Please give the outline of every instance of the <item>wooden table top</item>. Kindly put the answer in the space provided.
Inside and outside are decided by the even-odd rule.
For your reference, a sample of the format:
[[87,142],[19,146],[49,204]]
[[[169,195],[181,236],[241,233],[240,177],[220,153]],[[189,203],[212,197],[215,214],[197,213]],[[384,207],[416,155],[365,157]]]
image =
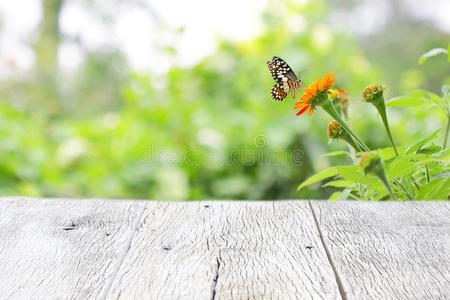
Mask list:
[[299,200],[281,201],[232,201],[178,202],[94,199],[43,199],[16,197],[2,197],[0,201],[0,299],[265,299],[450,299],[450,202],[367,202],[345,201],[340,202]]

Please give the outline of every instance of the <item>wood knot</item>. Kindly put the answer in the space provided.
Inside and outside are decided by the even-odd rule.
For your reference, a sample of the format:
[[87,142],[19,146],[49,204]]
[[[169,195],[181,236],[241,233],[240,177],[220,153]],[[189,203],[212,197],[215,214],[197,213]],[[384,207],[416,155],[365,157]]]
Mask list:
[[62,230],[69,231],[76,229],[79,226],[77,225],[72,221],[70,225],[63,227],[62,226]]

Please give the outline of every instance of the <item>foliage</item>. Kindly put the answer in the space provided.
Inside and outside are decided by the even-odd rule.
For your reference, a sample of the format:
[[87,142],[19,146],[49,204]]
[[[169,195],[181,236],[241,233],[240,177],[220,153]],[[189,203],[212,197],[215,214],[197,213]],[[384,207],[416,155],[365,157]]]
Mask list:
[[[331,195],[330,200],[345,199],[363,199],[384,200],[388,198],[406,200],[425,200],[448,199],[450,195],[450,149],[446,149],[450,123],[450,86],[444,85],[442,89],[442,97],[428,91],[423,90],[415,91],[413,95],[396,97],[387,102],[388,107],[404,106],[429,111],[429,117],[433,118],[433,112],[429,109],[436,106],[445,117],[445,129],[442,146],[435,145],[440,129],[428,136],[409,146],[396,149],[392,139],[393,147],[380,149],[369,153],[362,152],[356,153],[352,152],[348,153],[355,157],[354,162],[360,161],[360,166],[340,166],[327,168],[309,178],[298,187],[299,190],[309,185],[317,183],[325,179],[332,179],[323,185],[342,189]],[[377,111],[385,122],[384,97],[377,97],[383,108]],[[434,49],[421,56],[422,63],[427,58],[442,52]],[[379,86],[381,96],[383,91],[380,85],[370,85],[366,90]],[[386,132],[390,136],[389,126],[386,119],[385,126]],[[376,107],[377,104],[371,101]],[[367,158],[368,153],[371,158]]]
[[[440,54],[448,54],[448,50],[447,49],[439,48],[435,48],[431,50],[422,55],[419,59],[418,64],[421,65],[427,60],[431,57],[433,57]],[[450,49],[450,45],[449,43],[449,47]]]
[[[237,43],[223,40],[215,53],[191,67],[173,67],[165,74],[130,71],[122,53],[112,47],[87,51],[83,64],[72,74],[58,69],[56,57],[59,42],[65,39],[58,29],[58,16],[62,1],[45,1],[44,18],[35,45],[37,66],[25,75],[18,72],[0,82],[0,191],[1,195],[139,198],[180,200],[191,199],[258,199],[327,198],[338,188],[345,187],[344,191],[333,194],[332,198],[346,198],[356,196],[351,185],[359,181],[365,185],[364,196],[380,197],[375,191],[383,191],[383,186],[371,175],[364,176],[352,166],[346,166],[351,160],[343,145],[337,143],[329,144],[323,124],[330,121],[329,116],[319,113],[306,120],[299,120],[294,114],[292,99],[277,103],[270,99],[270,89],[273,84],[265,62],[275,55],[282,57],[299,73],[306,85],[329,70],[336,72],[339,84],[349,90],[351,125],[371,149],[380,148],[388,143],[375,114],[366,109],[356,93],[369,83],[382,81],[389,87],[386,92],[427,88],[435,93],[422,90],[387,103],[396,118],[390,120],[393,134],[400,145],[412,144],[438,128],[428,120],[430,115],[443,117],[435,86],[442,84],[441,78],[448,70],[430,59],[422,69],[412,68],[406,70],[398,68],[416,59],[415,52],[437,45],[447,37],[440,34],[423,35],[417,47],[411,46],[407,53],[390,51],[379,59],[371,53],[374,49],[381,54],[393,43],[377,40],[368,46],[346,30],[336,30],[329,21],[331,12],[330,5],[323,1],[286,2],[284,6],[274,0],[270,2],[262,17],[265,23],[261,34],[253,39]],[[433,185],[426,187],[426,179],[416,176],[424,197],[447,186],[438,173],[444,167],[437,162],[448,160],[446,151],[436,151],[435,137],[407,155],[405,147],[400,147],[402,158],[395,159],[390,149],[379,150],[384,162],[393,163],[394,176],[405,177],[401,163],[428,166]],[[309,184],[296,193],[296,184],[329,165],[339,165],[308,182],[339,176],[337,180],[327,182],[322,188]],[[398,107],[406,103],[419,105],[414,116]],[[380,68],[381,61],[388,61],[392,68]],[[416,36],[415,30],[404,38]],[[433,157],[433,163],[422,157]],[[322,156],[331,149],[332,155]],[[70,42],[78,42],[76,36]]]

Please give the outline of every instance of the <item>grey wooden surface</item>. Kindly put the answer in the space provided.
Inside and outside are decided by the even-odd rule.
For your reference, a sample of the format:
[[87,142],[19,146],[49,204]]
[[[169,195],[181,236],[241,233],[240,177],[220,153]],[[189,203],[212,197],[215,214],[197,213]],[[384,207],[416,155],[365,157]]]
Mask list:
[[450,299],[450,202],[377,202],[271,201],[243,202],[236,201],[182,202],[156,202],[128,200],[62,199],[0,198],[0,299]]

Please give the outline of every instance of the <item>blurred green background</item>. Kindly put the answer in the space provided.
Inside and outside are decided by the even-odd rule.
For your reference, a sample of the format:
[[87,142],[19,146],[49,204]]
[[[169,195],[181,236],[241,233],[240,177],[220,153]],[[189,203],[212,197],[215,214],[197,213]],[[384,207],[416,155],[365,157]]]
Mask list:
[[[327,157],[325,153],[346,148],[344,144],[328,143],[326,128],[330,118],[319,110],[312,116],[296,117],[291,96],[283,102],[275,102],[269,97],[273,82],[265,62],[275,55],[285,59],[308,85],[329,71],[337,74],[336,86],[349,91],[351,124],[370,147],[388,147],[389,143],[374,108],[361,104],[361,92],[368,83],[380,83],[386,86],[386,98],[410,93],[415,89],[422,88],[440,94],[441,85],[450,83],[449,65],[444,56],[432,59],[421,67],[416,66],[418,57],[431,48],[446,47],[450,39],[450,27],[441,11],[449,8],[447,1],[349,1],[263,1],[262,10],[257,12],[260,30],[250,37],[237,39],[221,34],[216,34],[214,51],[188,65],[181,63],[184,50],[176,45],[182,39],[193,49],[200,51],[204,45],[189,37],[189,22],[183,27],[158,16],[157,1],[115,0],[101,6],[99,0],[38,0],[39,15],[26,36],[20,39],[21,46],[32,59],[24,68],[12,49],[8,51],[8,37],[18,40],[17,33],[10,31],[9,22],[23,22],[8,16],[7,2],[1,3],[0,28],[1,39],[0,118],[0,195],[8,195],[163,199],[167,200],[327,198],[335,189],[318,186],[295,192],[301,181],[329,165],[351,164],[345,156]],[[63,30],[70,3],[75,3],[105,30],[118,28],[118,11],[129,9],[143,12],[150,21],[142,23],[142,30],[128,31],[125,35],[145,38],[145,26],[153,25],[152,54],[167,63],[164,70],[132,67],[125,52],[127,45],[106,42],[93,47],[76,33]],[[394,137],[399,145],[406,145],[442,127],[442,116],[435,112],[396,108],[388,111]],[[230,23],[245,22],[246,15],[230,13],[227,17]],[[69,44],[81,54],[60,56],[61,49]],[[88,25],[81,33],[94,33],[97,27]],[[201,9],[202,5],[193,0],[192,10]],[[213,19],[201,25],[206,27],[214,25]]]

